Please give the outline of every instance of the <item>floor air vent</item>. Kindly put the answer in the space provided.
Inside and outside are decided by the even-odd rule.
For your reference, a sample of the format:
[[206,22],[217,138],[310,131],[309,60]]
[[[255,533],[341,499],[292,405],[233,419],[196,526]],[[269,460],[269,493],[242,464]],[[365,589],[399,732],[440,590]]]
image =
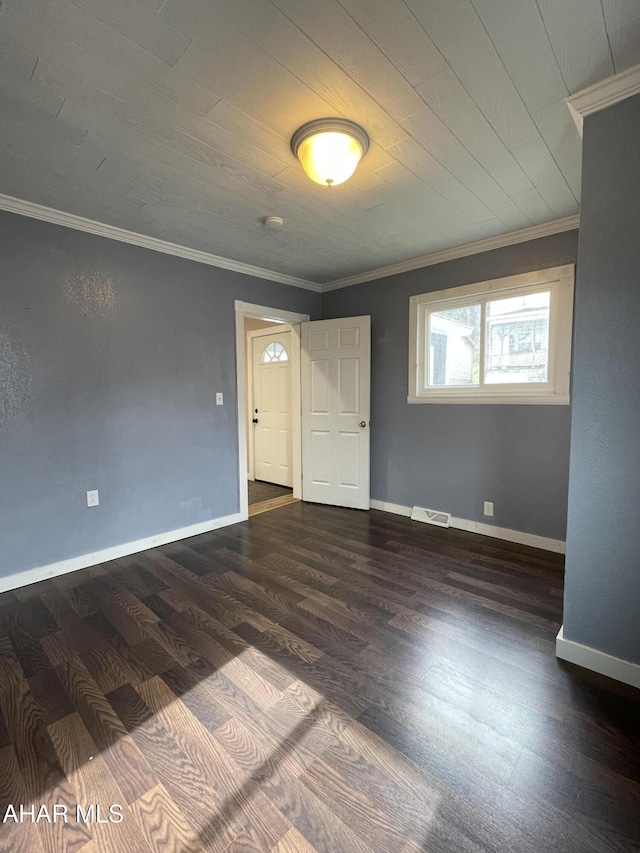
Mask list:
[[449,527],[451,515],[445,512],[414,506],[411,513],[410,519],[443,527]]

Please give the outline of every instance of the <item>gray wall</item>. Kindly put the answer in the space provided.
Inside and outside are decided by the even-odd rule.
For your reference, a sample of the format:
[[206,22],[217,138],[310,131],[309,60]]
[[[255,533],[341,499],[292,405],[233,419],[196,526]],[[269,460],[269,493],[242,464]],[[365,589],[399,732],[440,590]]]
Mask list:
[[640,663],[640,156],[640,95],[586,118],[584,129],[582,203],[574,341],[573,406],[564,626],[565,637],[632,662]]
[[[408,506],[419,505],[451,512],[455,516],[558,539],[565,538],[569,456],[570,411],[568,406],[407,404],[409,296],[576,261],[578,232],[569,232],[322,294],[323,318],[361,314],[372,314],[372,498]],[[494,501],[494,521],[483,516],[483,500]]]
[[[0,576],[238,512],[234,298],[319,316],[320,295],[17,216],[1,213],[0,226]],[[100,490],[100,507],[87,509],[85,492],[90,489]],[[215,407],[215,391],[224,391],[225,406]]]

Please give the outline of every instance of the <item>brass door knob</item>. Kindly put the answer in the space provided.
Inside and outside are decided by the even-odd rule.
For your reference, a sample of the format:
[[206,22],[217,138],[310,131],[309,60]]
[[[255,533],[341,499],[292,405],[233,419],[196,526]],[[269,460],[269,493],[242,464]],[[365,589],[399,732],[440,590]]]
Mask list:
[[361,421],[359,425],[360,425],[361,428],[365,428],[367,425],[366,421],[362,420],[364,421]]

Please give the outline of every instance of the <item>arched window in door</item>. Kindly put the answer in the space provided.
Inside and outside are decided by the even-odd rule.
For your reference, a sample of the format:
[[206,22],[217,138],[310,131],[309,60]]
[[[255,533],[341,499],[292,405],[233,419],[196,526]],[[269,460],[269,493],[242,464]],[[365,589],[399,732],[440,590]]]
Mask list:
[[277,342],[270,343],[264,350],[261,357],[261,363],[265,364],[275,362],[285,362],[289,361],[287,352],[283,345]]

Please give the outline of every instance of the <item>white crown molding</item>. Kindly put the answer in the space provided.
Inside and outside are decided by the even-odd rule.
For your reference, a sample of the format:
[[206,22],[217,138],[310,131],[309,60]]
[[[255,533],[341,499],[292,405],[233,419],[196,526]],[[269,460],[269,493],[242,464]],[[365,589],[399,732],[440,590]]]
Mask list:
[[266,269],[144,235],[92,220],[32,202],[0,194],[0,210],[2,210],[40,220],[171,255],[244,274],[320,293],[323,286],[314,282]]
[[464,257],[532,240],[579,228],[579,215],[574,215],[550,222],[537,225],[460,246],[442,250],[388,266],[325,283],[322,287],[322,293],[390,276]]
[[576,215],[432,253],[395,264],[321,284],[248,264],[137,233],[18,198],[0,194],[0,210],[37,219],[81,231],[201,263],[316,292],[326,292],[382,278],[463,257],[579,228],[579,216]]
[[628,69],[595,84],[568,97],[565,101],[581,136],[583,132],[583,121],[585,117],[615,104],[631,96],[640,93],[640,65],[636,65]]

